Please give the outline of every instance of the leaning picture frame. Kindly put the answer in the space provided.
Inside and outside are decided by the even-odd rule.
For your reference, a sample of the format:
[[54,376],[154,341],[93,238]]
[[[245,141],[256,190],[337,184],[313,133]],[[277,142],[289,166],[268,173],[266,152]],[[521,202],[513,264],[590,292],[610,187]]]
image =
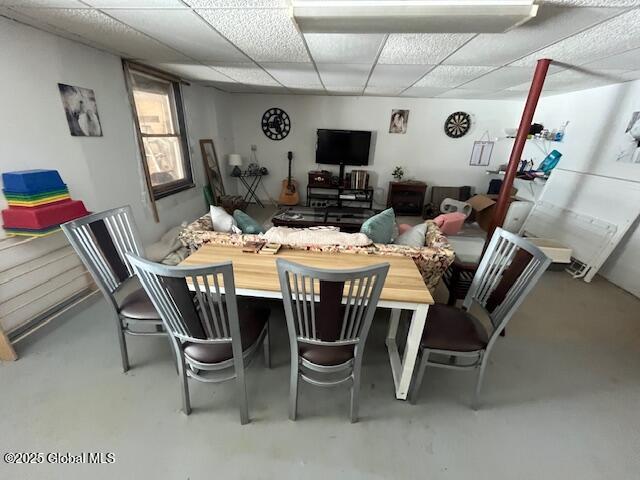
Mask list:
[[214,201],[217,202],[220,197],[226,195],[222,175],[220,168],[214,143],[212,139],[201,139],[199,141],[203,163],[208,183],[211,189]]

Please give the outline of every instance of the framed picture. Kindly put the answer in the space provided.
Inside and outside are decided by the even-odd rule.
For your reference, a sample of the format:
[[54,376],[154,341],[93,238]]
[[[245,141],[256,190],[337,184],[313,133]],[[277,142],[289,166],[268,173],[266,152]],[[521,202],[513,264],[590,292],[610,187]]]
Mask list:
[[640,164],[640,111],[636,111],[632,113],[619,146],[616,160],[623,163]]
[[203,139],[199,140],[205,172],[215,200],[216,200],[225,195],[225,191],[223,181],[213,140],[209,139]]
[[406,133],[408,124],[409,110],[393,109],[391,114],[389,130],[389,133],[404,134]]
[[74,136],[102,136],[102,131],[97,109],[96,101],[94,91],[91,89],[62,84],[58,84],[59,90],[71,135]]
[[494,141],[484,141],[474,141],[473,147],[471,155],[469,164],[472,166],[487,166],[489,165],[494,145]]

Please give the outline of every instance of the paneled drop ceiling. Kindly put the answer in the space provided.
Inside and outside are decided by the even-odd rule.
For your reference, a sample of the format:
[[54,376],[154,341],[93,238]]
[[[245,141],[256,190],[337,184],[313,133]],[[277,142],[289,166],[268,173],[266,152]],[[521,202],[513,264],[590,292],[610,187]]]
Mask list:
[[232,92],[505,99],[518,99],[526,94],[536,60],[543,57],[555,60],[545,86],[547,95],[640,79],[640,0],[538,0],[539,12],[536,18],[506,33],[492,34],[301,34],[289,17],[288,0],[0,0],[0,14],[43,30],[174,73],[188,80]]

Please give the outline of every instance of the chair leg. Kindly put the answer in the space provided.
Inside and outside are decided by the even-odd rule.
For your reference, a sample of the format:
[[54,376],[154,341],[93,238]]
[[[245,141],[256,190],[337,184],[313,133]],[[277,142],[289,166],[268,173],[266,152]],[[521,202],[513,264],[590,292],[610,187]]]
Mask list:
[[264,356],[265,366],[270,369],[271,368],[270,347],[270,333],[269,322],[267,321],[266,329],[266,334],[263,341]]
[[190,415],[191,411],[190,398],[189,394],[188,377],[184,357],[181,351],[176,352],[176,359],[178,367],[179,372],[182,401],[182,410],[185,415]]
[[118,332],[118,337],[120,349],[123,372],[126,373],[130,368],[124,328],[122,322],[122,320],[119,315],[116,315],[117,326]]
[[360,386],[360,376],[359,372],[356,373],[354,368],[354,372],[352,376],[353,382],[351,389],[350,415],[351,423],[358,423],[359,406]]
[[299,371],[298,358],[296,357],[292,359],[291,370],[290,387],[289,410],[289,420],[295,421],[297,417],[298,387],[299,389]]
[[477,380],[476,386],[472,403],[472,410],[478,410],[479,404],[479,397],[481,389],[486,367],[487,361],[486,362],[487,356],[483,354],[481,360]]
[[423,380],[426,369],[429,356],[429,350],[423,349],[420,351],[419,368],[417,374],[414,380],[413,388],[411,390],[409,394],[409,402],[414,405],[416,404],[419,393]]

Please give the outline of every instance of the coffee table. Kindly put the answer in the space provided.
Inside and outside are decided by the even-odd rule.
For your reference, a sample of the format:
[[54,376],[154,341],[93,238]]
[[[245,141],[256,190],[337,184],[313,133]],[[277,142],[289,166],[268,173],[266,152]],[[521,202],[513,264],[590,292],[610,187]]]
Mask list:
[[301,228],[313,226],[334,226],[339,227],[341,231],[348,232],[358,232],[364,221],[380,211],[370,209],[351,207],[325,207],[321,208],[307,207],[289,207],[279,211],[273,216],[272,220],[273,226],[281,226]]

